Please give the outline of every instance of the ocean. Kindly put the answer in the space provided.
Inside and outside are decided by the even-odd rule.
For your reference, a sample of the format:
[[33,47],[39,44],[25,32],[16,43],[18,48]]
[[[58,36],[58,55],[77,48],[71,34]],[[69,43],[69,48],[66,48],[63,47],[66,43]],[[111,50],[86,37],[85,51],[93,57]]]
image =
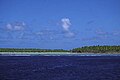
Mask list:
[[72,56],[63,56],[65,55],[59,56],[56,55],[52,56],[46,56],[40,55],[42,56],[0,56],[0,80],[120,80],[120,56]]

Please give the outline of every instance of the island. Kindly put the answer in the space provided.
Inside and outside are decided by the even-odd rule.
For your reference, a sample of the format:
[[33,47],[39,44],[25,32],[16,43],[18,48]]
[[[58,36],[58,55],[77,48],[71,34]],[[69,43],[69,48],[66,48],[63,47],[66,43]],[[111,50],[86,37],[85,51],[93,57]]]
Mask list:
[[69,52],[69,50],[57,49],[43,49],[29,48],[0,48],[0,52]]
[[98,46],[86,46],[78,48],[75,48],[71,50],[71,52],[80,53],[120,53],[120,46],[102,46],[96,45]]
[[0,48],[0,52],[63,52],[76,53],[120,53],[120,46],[119,45],[117,46],[102,46],[96,45],[98,46],[87,46],[76,48],[70,50],[58,49],[43,49],[29,48]]

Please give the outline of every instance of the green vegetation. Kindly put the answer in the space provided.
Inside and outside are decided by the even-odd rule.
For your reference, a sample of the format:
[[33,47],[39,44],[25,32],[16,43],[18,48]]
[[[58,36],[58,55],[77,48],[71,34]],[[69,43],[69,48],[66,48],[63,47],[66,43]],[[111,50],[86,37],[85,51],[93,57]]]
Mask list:
[[84,53],[120,53],[120,46],[101,46],[97,45],[99,46],[87,46],[79,48],[72,49],[71,52]]
[[71,50],[56,49],[52,50],[53,49],[31,49],[33,48],[30,49],[26,48],[22,49],[14,48],[0,48],[0,52],[68,52],[81,53],[120,53],[120,46],[101,46],[97,45],[99,46],[87,46],[79,48],[75,48]]
[[68,50],[58,49],[50,50],[52,49],[31,49],[33,48],[29,49],[25,48],[24,49],[12,48],[0,48],[0,52],[70,52]]

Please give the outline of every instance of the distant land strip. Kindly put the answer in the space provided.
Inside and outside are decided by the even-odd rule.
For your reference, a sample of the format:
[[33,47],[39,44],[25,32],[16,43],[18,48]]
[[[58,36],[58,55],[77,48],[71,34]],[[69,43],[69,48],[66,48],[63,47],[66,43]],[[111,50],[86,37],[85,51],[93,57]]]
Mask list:
[[96,45],[98,46],[86,46],[78,48],[71,49],[71,50],[57,49],[43,49],[29,48],[0,48],[0,52],[65,52],[78,53],[120,53],[120,46],[119,45],[117,46],[102,46]]

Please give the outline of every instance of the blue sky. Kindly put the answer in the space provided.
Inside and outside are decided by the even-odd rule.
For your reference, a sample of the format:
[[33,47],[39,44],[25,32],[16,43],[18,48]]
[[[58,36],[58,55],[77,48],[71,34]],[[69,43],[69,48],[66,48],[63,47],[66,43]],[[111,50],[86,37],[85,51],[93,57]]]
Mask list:
[[0,0],[0,47],[11,48],[32,48],[53,49],[70,49],[83,46],[96,45],[120,45],[120,0]]

